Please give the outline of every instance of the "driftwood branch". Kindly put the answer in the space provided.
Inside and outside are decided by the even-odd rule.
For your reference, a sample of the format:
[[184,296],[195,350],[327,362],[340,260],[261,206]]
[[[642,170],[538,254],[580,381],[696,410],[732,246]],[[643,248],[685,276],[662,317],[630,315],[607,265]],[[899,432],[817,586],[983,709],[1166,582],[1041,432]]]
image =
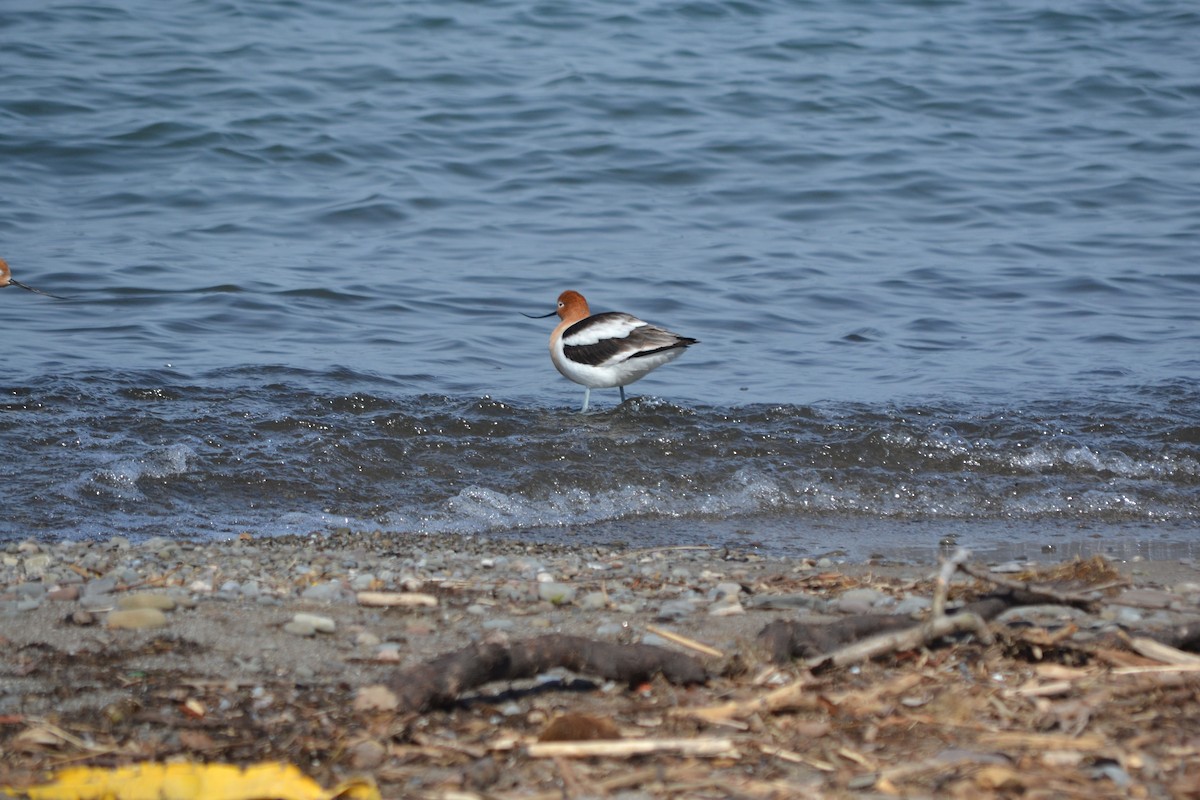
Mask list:
[[661,675],[671,683],[686,685],[706,682],[708,675],[702,664],[691,656],[656,646],[640,644],[620,645],[574,636],[553,634],[520,641],[487,641],[439,656],[419,666],[399,673],[388,683],[398,700],[397,711],[421,711],[452,704],[466,691],[493,681],[508,681],[532,677],[555,668],[563,668],[581,674],[635,685]]
[[1027,604],[1050,603],[1075,607],[1088,611],[1095,611],[1100,601],[1097,590],[1091,590],[1086,593],[1056,590],[1048,586],[1027,581],[1018,581],[993,573],[986,569],[965,563],[960,563],[958,569],[968,575],[1011,591],[1014,598],[1020,598],[1021,602],[1013,604]]
[[[812,666],[836,666],[853,663],[885,653],[913,649],[943,636],[973,630],[982,641],[991,641],[984,623],[1010,608],[1047,602],[1094,610],[1099,601],[1095,591],[1084,593],[1059,590],[1029,582],[1011,580],[966,563],[970,553],[960,548],[952,557],[944,562],[935,581],[931,613],[927,622],[917,623],[908,617],[893,615],[856,615],[826,623],[807,623],[780,619],[765,626],[757,637],[759,644],[774,663],[785,663],[794,658],[804,659]],[[949,581],[956,570],[1000,587],[995,591],[952,612],[946,610]]]

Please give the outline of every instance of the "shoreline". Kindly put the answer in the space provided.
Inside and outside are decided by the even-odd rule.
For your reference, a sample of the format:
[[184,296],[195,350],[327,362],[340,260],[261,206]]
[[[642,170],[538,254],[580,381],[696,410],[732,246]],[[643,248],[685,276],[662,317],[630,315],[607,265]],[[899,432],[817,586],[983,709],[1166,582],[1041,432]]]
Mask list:
[[[928,610],[933,564],[770,557],[703,546],[621,549],[446,537],[337,533],[325,536],[247,537],[230,542],[127,541],[119,536],[106,542],[10,543],[0,569],[0,640],[5,652],[0,683],[1,786],[19,784],[74,750],[67,740],[20,738],[43,721],[112,744],[103,754],[74,752],[83,762],[106,764],[181,756],[222,761],[286,760],[328,784],[360,771],[406,796],[427,796],[458,779],[463,755],[415,758],[409,750],[427,738],[472,742],[470,764],[521,762],[510,775],[472,789],[481,797],[547,784],[545,764],[485,747],[488,724],[528,737],[554,715],[574,707],[599,708],[625,731],[652,717],[669,728],[661,707],[695,703],[704,695],[748,691],[727,662],[750,659],[756,634],[773,619],[824,620],[864,613],[921,614]],[[527,684],[483,686],[465,703],[400,721],[354,705],[361,689],[386,683],[401,671],[489,638],[519,640],[557,632],[604,641],[677,647],[662,631],[716,648],[711,686],[694,690],[654,683],[646,692],[560,673]],[[1092,616],[1056,613],[1026,621],[1053,631],[1069,624],[1091,638],[1140,627],[1168,627],[1200,616],[1200,568],[1190,561],[1111,564],[1128,582],[1138,604],[1112,605]],[[784,771],[793,783],[845,790],[854,765],[830,772],[801,764]],[[886,677],[886,668],[873,662],[854,675]],[[1200,710],[1200,693],[1192,692],[1190,711]],[[770,758],[764,775],[784,768]],[[960,576],[954,583],[964,592],[971,581]],[[553,683],[573,690],[537,690]],[[1011,664],[1018,673],[1038,665]]]

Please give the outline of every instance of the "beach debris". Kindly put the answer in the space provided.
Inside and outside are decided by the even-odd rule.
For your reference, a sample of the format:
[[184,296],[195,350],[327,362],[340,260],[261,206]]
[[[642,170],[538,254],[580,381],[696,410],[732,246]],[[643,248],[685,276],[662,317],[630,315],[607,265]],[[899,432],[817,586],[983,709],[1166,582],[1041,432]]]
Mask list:
[[359,605],[371,607],[435,607],[439,604],[436,596],[430,594],[417,592],[399,592],[361,591],[356,594],[356,600]]
[[399,709],[403,711],[421,711],[446,705],[456,700],[463,691],[494,681],[505,681],[532,677],[555,668],[563,668],[577,673],[636,685],[647,681],[660,674],[672,684],[702,684],[709,678],[706,669],[691,656],[653,645],[639,644],[617,644],[570,635],[550,634],[532,639],[509,642],[501,635],[463,649],[443,654],[420,666],[400,673],[389,683],[399,699]]

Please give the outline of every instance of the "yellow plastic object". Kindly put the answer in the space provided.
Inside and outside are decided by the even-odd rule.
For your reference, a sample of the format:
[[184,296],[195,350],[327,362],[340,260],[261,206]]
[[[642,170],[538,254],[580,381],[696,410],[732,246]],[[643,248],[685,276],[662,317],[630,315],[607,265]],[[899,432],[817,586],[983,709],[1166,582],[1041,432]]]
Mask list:
[[378,790],[369,779],[348,780],[328,792],[291,764],[265,763],[243,767],[225,764],[176,763],[168,764],[145,763],[113,768],[82,767],[65,769],[56,773],[52,782],[17,791],[12,787],[0,788],[4,797],[26,797],[30,800],[381,800]]

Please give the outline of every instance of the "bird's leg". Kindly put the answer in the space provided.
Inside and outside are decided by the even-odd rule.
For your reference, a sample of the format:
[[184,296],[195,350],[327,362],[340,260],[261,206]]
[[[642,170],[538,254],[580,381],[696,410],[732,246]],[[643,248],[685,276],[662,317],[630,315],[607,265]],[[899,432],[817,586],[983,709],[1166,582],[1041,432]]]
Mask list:
[[585,413],[588,409],[589,405],[590,391],[590,387],[585,387],[585,394],[580,414],[581,413]]
[[624,403],[626,400],[624,386],[619,386],[621,403]]

